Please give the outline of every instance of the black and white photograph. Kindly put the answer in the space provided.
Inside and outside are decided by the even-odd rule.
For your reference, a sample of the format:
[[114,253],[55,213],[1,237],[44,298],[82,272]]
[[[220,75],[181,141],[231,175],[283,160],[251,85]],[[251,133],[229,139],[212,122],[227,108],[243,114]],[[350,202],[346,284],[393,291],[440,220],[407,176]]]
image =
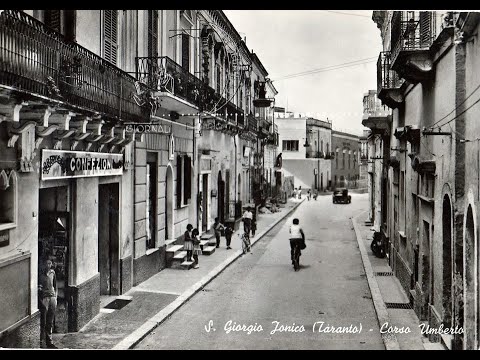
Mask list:
[[0,10],[0,350],[67,350],[480,350],[480,182],[480,11],[422,9],[386,10],[337,10],[332,2],[330,10],[172,10],[106,10],[94,9]]

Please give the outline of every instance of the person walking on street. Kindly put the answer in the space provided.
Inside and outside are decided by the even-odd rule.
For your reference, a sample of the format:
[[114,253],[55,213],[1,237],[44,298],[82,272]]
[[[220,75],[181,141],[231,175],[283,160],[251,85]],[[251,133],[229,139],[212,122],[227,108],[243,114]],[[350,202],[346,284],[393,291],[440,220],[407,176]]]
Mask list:
[[214,228],[214,232],[216,239],[216,248],[219,248],[220,244],[221,230],[225,230],[225,226],[219,222],[219,218],[217,217],[216,216],[215,221],[213,227]]
[[308,201],[310,200],[311,196],[311,190],[309,189],[307,193],[307,197]]
[[231,246],[231,242],[232,236],[234,232],[233,228],[229,225],[225,228],[225,234],[227,249],[231,249],[230,244]]
[[252,238],[256,235],[255,234],[257,227],[256,217],[255,216],[252,220],[251,224],[251,228]]
[[194,248],[193,249],[194,269],[198,269],[199,265],[198,256],[202,254],[202,251],[200,245],[199,232],[197,228],[196,228],[192,230],[192,240]]
[[253,213],[251,212],[249,207],[248,206],[243,215],[244,231],[249,237],[250,235],[251,225],[253,217]]
[[184,234],[184,248],[187,252],[187,261],[191,262],[194,248],[192,235],[193,227],[191,224],[187,224],[187,229]]
[[40,321],[41,328],[40,335],[40,339],[41,347],[44,348],[57,349],[57,346],[54,345],[52,336],[57,302],[57,289],[56,274],[53,268],[53,263],[51,260],[47,259],[40,270],[39,274],[38,291],[39,307],[41,316]]

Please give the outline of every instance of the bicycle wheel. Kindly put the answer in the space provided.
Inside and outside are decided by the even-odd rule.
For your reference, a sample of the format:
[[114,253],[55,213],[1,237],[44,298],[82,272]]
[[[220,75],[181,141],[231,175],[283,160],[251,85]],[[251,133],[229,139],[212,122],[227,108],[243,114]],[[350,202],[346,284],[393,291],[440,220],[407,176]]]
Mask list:
[[247,250],[247,248],[246,239],[244,238],[242,238],[242,248],[243,254],[246,254]]

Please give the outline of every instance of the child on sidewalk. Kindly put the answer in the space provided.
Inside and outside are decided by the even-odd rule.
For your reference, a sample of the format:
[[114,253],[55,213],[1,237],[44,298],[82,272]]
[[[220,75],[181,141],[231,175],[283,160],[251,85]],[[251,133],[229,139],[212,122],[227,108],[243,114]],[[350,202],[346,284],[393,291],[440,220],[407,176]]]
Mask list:
[[202,255],[202,251],[200,245],[200,239],[198,238],[199,232],[197,228],[196,228],[192,230],[192,241],[194,246],[193,250],[194,268],[194,269],[198,269],[199,267],[198,255]]
[[252,236],[253,238],[255,235],[255,234],[257,227],[256,218],[255,216],[252,220],[251,226],[251,230]]
[[194,247],[193,244],[192,233],[193,227],[191,224],[187,224],[187,229],[184,234],[184,248],[187,252],[187,261],[192,261],[192,256]]
[[226,239],[227,249],[231,249],[230,245],[231,243],[231,239],[234,232],[234,230],[229,224],[225,229],[225,235]]
[[216,248],[219,248],[220,244],[220,240],[221,232],[222,229],[225,230],[225,226],[219,222],[219,218],[217,217],[216,216],[215,221],[213,227],[215,236],[216,238]]

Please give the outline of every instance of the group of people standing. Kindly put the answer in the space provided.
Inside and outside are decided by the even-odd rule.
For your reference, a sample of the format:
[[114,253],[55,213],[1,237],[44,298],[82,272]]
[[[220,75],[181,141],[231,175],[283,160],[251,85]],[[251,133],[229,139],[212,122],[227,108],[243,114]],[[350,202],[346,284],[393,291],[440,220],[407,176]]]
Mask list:
[[198,255],[200,255],[202,252],[200,245],[199,232],[197,228],[194,229],[192,225],[188,223],[184,236],[184,248],[187,252],[187,261],[192,261],[192,256],[194,263],[194,268],[197,269],[199,268]]
[[[202,252],[200,245],[199,232],[197,228],[193,228],[192,224],[188,224],[184,236],[184,248],[187,252],[187,261],[192,261],[193,256],[194,268],[198,270],[199,266],[198,257]],[[213,228],[216,240],[216,248],[220,247],[221,232],[224,231],[226,242],[227,250],[231,249],[231,241],[234,230],[231,225],[225,225],[220,222],[217,216],[213,225]],[[244,225],[244,233],[250,237],[250,232],[252,237],[254,237],[257,226],[256,222],[256,218],[253,214],[250,208],[247,208],[244,213],[242,218]]]

